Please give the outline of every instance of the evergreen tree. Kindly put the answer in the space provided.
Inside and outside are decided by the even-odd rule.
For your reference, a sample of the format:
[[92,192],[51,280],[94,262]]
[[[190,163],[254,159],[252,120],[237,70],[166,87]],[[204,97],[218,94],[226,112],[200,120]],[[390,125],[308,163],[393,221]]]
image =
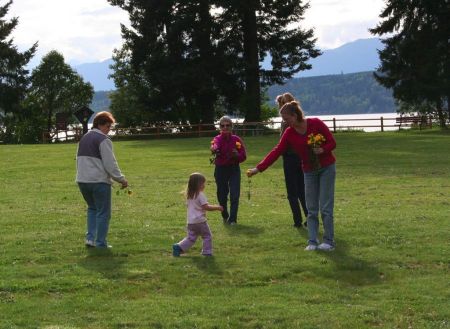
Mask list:
[[[139,77],[142,87],[138,97],[138,102],[149,111],[153,111],[153,120],[178,122],[182,121],[212,123],[214,119],[214,105],[218,98],[217,89],[213,80],[216,64],[214,60],[214,49],[211,37],[213,23],[210,12],[211,8],[208,0],[187,1],[181,1],[109,0],[110,3],[128,11],[130,15],[131,29],[122,26],[122,35],[125,42],[124,47],[130,58],[127,63],[129,72]],[[119,50],[117,53],[125,54]]]
[[[221,16],[224,28],[223,38],[219,42],[232,59],[229,63],[236,67],[229,71],[243,72],[242,83],[245,87],[243,99],[247,121],[260,121],[261,87],[267,86],[276,83],[281,84],[298,72],[311,68],[307,61],[320,55],[320,51],[314,48],[316,41],[313,37],[313,30],[304,30],[299,26],[305,11],[310,6],[299,0],[282,0],[278,1],[264,0],[250,0],[246,1],[234,0],[216,1],[222,10]],[[272,57],[272,70],[261,70],[259,64],[267,55]]]
[[56,112],[69,112],[73,113],[81,107],[90,104],[94,93],[93,86],[89,83],[85,83],[82,77],[73,70],[69,65],[65,63],[63,55],[55,51],[51,51],[43,57],[40,64],[32,71],[31,78],[32,83],[27,97],[28,103],[40,109],[40,112],[46,117],[47,132],[50,133],[52,129]]
[[388,88],[392,88],[394,96],[399,103],[408,104],[431,104],[435,106],[418,106],[422,108],[437,113],[441,127],[445,127],[446,123],[445,113],[442,111],[445,103],[448,108],[448,114],[450,115],[449,101],[450,93],[450,43],[448,42],[450,34],[450,2],[446,0],[433,1],[427,0],[389,0],[379,17],[383,20],[370,32],[380,35],[389,34],[394,34],[382,41],[387,46],[380,53],[381,64],[375,76],[378,82]]
[[[108,0],[112,4],[121,7],[130,13],[131,28],[121,27],[126,49],[130,52],[129,64],[134,74],[140,77],[145,86],[139,96],[139,102],[155,113],[155,117],[171,121],[179,120],[183,121],[213,123],[215,116],[215,107],[223,98],[231,106],[246,114],[246,121],[260,121],[261,86],[283,82],[297,72],[309,68],[306,62],[309,58],[318,56],[320,52],[314,48],[313,30],[304,31],[297,27],[291,27],[300,21],[307,6],[302,4],[301,0],[291,1],[254,1],[225,0],[213,1],[204,0],[186,1]],[[259,64],[268,55],[272,56],[272,70],[260,71]]]
[[15,128],[17,123],[23,119],[24,113],[21,113],[22,109],[21,104],[25,96],[26,90],[29,83],[28,75],[28,71],[25,67],[33,56],[37,47],[37,42],[29,49],[22,53],[18,51],[17,47],[13,45],[13,39],[9,37],[12,32],[18,24],[18,18],[13,18],[8,21],[4,19],[13,1],[9,1],[4,5],[0,7],[0,128],[0,139],[9,142],[14,141]]

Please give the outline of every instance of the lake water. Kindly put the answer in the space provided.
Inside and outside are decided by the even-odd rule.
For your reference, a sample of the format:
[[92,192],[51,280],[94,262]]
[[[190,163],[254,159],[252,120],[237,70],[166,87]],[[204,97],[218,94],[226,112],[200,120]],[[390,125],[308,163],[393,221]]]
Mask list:
[[384,131],[398,130],[398,125],[396,125],[396,118],[400,115],[396,113],[381,113],[379,114],[359,114],[337,115],[309,116],[307,117],[317,117],[326,122],[327,126],[333,129],[333,118],[337,119],[336,120],[336,129],[340,130],[362,130],[368,132],[381,131],[381,120],[383,120]]
[[[317,117],[324,121],[332,131],[336,128],[337,131],[342,130],[355,130],[369,132],[381,131],[381,121],[383,120],[384,131],[391,131],[398,130],[398,124],[397,126],[395,120],[399,115],[396,113],[380,113],[378,114],[359,114],[337,115],[333,115],[305,116],[309,118]],[[274,122],[268,126],[273,129],[280,129],[281,117],[277,117],[270,120]],[[233,122],[238,123],[242,123],[244,119],[233,119]],[[60,138],[64,138],[64,133],[58,134]],[[88,128],[91,129],[92,124],[88,124]],[[109,133],[114,136],[114,130]]]
[[[305,116],[308,118],[318,118],[325,122],[332,131],[336,128],[337,131],[342,130],[355,130],[369,132],[381,131],[381,124],[383,121],[383,130],[386,131],[398,130],[398,124],[395,123],[396,119],[399,115],[396,113],[380,113],[378,114],[359,114],[337,115],[333,115]],[[281,117],[276,117],[271,119],[274,123],[270,127],[274,129],[280,128],[281,121]],[[235,122],[243,122],[243,119],[232,120]]]

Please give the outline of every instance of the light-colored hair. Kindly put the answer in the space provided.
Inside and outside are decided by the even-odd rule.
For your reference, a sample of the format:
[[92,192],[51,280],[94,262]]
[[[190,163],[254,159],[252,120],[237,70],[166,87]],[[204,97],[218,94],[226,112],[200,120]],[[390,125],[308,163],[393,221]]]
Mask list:
[[95,116],[93,122],[93,128],[98,128],[100,124],[101,125],[104,125],[108,123],[113,124],[115,123],[115,119],[111,113],[106,111],[101,111],[103,112],[98,112]]
[[281,110],[281,107],[285,104],[289,102],[291,102],[295,100],[294,96],[290,93],[285,93],[283,94],[279,95],[276,97],[276,101],[278,104],[278,106]]
[[232,128],[233,123],[230,117],[228,116],[222,116],[219,120],[219,125],[223,123],[223,122],[227,122],[230,123],[230,124]]
[[195,199],[198,195],[200,192],[200,185],[206,182],[206,180],[205,176],[200,173],[192,173],[189,178],[189,180],[186,188],[185,195],[186,199]]
[[283,105],[280,110],[280,114],[283,113],[288,113],[292,115],[296,115],[297,117],[297,121],[300,122],[304,121],[305,117],[304,113],[298,101],[292,101]]

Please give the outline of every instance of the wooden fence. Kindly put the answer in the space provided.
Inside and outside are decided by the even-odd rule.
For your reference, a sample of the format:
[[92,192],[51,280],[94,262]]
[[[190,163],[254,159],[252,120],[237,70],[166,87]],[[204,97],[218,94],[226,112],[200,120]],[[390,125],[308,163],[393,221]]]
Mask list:
[[[110,133],[112,139],[138,139],[186,137],[203,137],[216,135],[219,129],[217,124],[187,124],[183,125],[174,125],[143,127],[113,128]],[[412,121],[410,116],[407,120],[402,120],[402,117],[392,118],[386,118],[382,116],[377,118],[349,118],[339,119],[335,118],[323,120],[334,133],[341,131],[350,131],[372,129],[384,132],[384,131],[411,127],[416,126],[420,128],[431,127],[432,123],[431,118],[425,117],[413,117],[417,119]],[[253,136],[265,134],[274,134],[278,133],[281,125],[281,119],[263,122],[237,122],[233,123],[233,132],[241,136]],[[44,133],[43,138],[43,142],[78,141],[82,135],[82,127],[74,126],[66,130],[55,130],[50,135]]]

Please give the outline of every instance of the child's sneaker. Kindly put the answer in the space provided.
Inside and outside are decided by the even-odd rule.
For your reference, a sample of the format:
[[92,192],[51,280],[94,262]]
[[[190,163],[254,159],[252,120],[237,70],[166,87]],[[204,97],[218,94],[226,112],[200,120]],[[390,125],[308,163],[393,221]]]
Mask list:
[[335,247],[327,243],[321,243],[317,248],[320,250],[327,251],[331,251],[335,249]]
[[311,244],[309,244],[305,249],[305,251],[313,251],[317,249],[318,248],[317,245]]
[[182,251],[181,247],[177,244],[174,244],[173,247],[173,256],[175,257],[179,257],[182,252]]

